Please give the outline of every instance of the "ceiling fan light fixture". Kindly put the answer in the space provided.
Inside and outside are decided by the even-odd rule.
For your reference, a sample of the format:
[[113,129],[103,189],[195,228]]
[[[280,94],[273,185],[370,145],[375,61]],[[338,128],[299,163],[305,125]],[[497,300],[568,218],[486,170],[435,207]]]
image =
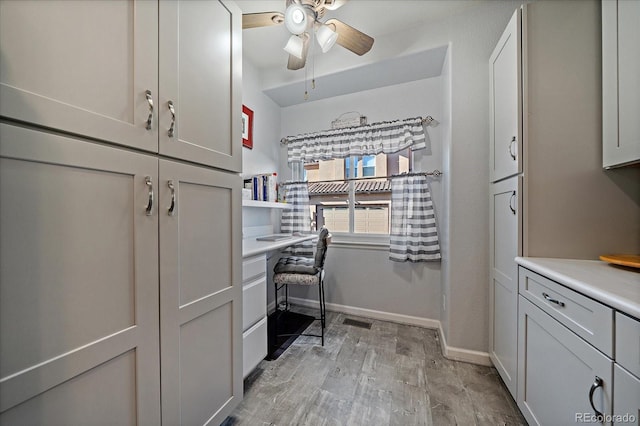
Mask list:
[[322,52],[325,53],[329,51],[333,46],[336,42],[338,38],[338,33],[333,30],[326,24],[321,24],[316,30],[316,39],[321,48]]
[[285,25],[290,32],[297,35],[302,34],[307,28],[309,24],[309,20],[306,9],[301,5],[296,3],[292,3],[291,5],[286,8],[284,21]]
[[302,37],[295,35],[291,35],[287,43],[284,48],[286,52],[298,58],[298,59],[302,59],[303,53],[303,45],[304,45]]

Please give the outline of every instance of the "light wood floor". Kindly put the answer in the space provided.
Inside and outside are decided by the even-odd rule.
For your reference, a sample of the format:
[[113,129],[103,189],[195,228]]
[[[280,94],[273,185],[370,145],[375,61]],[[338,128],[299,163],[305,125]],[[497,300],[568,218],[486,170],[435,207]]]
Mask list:
[[[367,425],[527,425],[494,368],[452,361],[442,357],[437,331],[433,330],[329,312],[324,347],[320,346],[320,338],[300,337],[275,361],[262,361],[244,382],[245,390],[244,401],[223,424],[225,426],[248,425]],[[372,323],[371,330],[343,324],[345,317]],[[317,321],[306,331],[319,333],[319,322]],[[293,308],[299,312],[310,313],[306,308]]]

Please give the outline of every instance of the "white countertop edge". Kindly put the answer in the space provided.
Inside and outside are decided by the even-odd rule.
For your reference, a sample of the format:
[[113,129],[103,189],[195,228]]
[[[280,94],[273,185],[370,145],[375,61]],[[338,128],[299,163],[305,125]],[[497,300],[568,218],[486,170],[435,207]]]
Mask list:
[[[542,258],[515,257],[516,262],[520,265],[544,276],[611,307],[636,318],[640,319],[640,273],[616,268],[604,262],[595,260],[556,259]],[[571,269],[581,265],[591,270],[601,270],[616,283],[608,282],[607,284],[616,286],[618,277],[620,282],[619,286],[623,286],[633,298],[620,293],[620,288],[610,291],[596,283],[587,282],[583,279],[562,270],[564,266]],[[631,282],[637,279],[639,282]],[[627,287],[633,285],[637,287]]]
[[242,244],[242,254],[244,258],[264,253],[297,244],[304,241],[317,238],[317,234],[310,234],[308,235],[298,236],[276,241],[257,241],[255,237],[243,239]]

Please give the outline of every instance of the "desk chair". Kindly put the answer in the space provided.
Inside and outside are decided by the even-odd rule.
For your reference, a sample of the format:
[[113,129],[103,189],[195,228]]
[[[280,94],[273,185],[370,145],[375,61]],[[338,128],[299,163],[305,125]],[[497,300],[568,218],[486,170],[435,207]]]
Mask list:
[[321,321],[321,335],[311,334],[280,334],[277,336],[297,336],[301,335],[308,336],[320,337],[322,345],[324,347],[324,334],[326,315],[324,288],[324,264],[326,256],[327,247],[331,239],[331,235],[325,226],[320,231],[315,256],[314,258],[291,256],[280,259],[274,268],[274,280],[276,308],[277,311],[278,291],[284,287],[285,289],[285,310],[289,310],[288,297],[288,285],[301,285],[305,286],[318,285],[318,290],[320,310],[320,318],[313,318]]

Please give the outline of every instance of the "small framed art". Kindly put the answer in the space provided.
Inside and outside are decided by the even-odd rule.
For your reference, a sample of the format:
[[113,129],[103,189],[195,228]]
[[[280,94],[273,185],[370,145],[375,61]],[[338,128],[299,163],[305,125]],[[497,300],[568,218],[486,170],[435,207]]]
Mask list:
[[251,149],[253,148],[253,122],[254,112],[250,109],[244,105],[242,107],[242,142],[244,147]]

